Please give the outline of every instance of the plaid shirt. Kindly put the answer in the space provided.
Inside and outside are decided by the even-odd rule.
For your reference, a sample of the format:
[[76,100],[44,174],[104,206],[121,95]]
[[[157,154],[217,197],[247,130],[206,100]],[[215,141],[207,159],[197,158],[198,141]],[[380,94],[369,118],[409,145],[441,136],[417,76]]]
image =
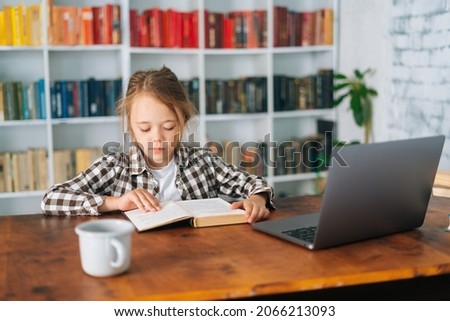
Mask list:
[[[153,196],[159,192],[159,184],[148,169],[142,152],[137,147],[131,147],[128,154],[122,153],[109,154],[104,156],[74,178],[63,183],[56,184],[47,191],[42,200],[41,207],[45,214],[60,215],[99,215],[98,208],[107,196],[119,197],[132,190],[140,188],[148,190]],[[176,150],[175,158],[177,169],[175,185],[183,200],[208,198],[217,197],[219,193],[233,197],[246,198],[258,193],[268,193],[269,197],[268,207],[273,209],[273,188],[261,177],[249,174],[240,170],[235,166],[227,164],[219,157],[204,149],[181,147]]]

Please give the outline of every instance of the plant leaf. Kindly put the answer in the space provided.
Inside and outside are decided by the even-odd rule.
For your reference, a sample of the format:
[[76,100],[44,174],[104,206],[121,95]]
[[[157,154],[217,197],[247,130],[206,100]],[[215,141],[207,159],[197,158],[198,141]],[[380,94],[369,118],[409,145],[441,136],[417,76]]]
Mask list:
[[354,119],[357,125],[361,127],[363,124],[364,119],[361,103],[361,99],[359,95],[359,94],[354,92],[351,98],[350,102],[350,106],[353,112]]
[[349,86],[351,84],[348,82],[341,82],[343,83],[336,84],[333,88],[334,91],[338,91]]
[[369,95],[374,96],[378,96],[378,92],[376,90],[372,88],[368,88],[367,91]]
[[335,75],[334,73],[334,78],[337,79],[343,79],[341,80],[345,79],[348,79],[347,76],[341,73],[336,73]]
[[344,99],[348,96],[350,95],[350,91],[336,98],[333,102],[333,107],[335,107],[341,104]]
[[355,68],[354,73],[357,79],[363,79],[364,77],[364,76],[357,68],[356,70]]

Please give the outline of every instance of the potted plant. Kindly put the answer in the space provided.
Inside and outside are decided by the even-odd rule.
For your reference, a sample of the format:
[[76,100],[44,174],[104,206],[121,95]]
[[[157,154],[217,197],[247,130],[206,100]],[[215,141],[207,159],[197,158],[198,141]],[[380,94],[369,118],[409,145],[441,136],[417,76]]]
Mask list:
[[368,143],[370,139],[372,128],[372,98],[378,95],[376,90],[367,86],[365,77],[373,74],[375,71],[369,68],[362,72],[357,69],[355,69],[352,76],[347,76],[341,73],[336,73],[334,77],[335,81],[334,87],[334,91],[336,94],[333,106],[337,106],[341,104],[347,96],[349,98],[349,106],[352,111],[355,122],[358,126],[364,128],[364,142]]

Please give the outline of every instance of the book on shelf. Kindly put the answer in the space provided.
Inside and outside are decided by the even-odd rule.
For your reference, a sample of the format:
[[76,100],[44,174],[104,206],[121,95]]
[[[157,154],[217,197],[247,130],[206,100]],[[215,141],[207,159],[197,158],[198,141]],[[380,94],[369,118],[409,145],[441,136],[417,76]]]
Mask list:
[[143,231],[152,229],[173,223],[189,219],[191,226],[196,227],[205,227],[236,224],[246,223],[247,219],[245,215],[245,211],[241,209],[230,209],[231,204],[220,198],[211,198],[209,199],[202,199],[178,201],[171,201],[162,204],[162,209],[155,212],[146,212],[136,209],[124,212],[124,214],[135,226],[138,231]]

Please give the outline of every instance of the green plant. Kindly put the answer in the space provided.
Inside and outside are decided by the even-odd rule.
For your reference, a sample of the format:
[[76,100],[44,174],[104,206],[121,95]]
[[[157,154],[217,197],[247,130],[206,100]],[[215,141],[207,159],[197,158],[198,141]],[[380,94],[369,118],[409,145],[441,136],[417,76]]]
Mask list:
[[373,74],[375,71],[369,68],[362,72],[357,69],[355,69],[352,76],[347,76],[341,73],[336,73],[334,77],[335,81],[334,92],[337,93],[333,105],[336,106],[340,105],[346,97],[349,97],[349,106],[352,111],[355,122],[358,126],[364,128],[364,139],[365,143],[368,143],[370,139],[372,128],[372,98],[378,95],[376,90],[367,86],[365,77]]

